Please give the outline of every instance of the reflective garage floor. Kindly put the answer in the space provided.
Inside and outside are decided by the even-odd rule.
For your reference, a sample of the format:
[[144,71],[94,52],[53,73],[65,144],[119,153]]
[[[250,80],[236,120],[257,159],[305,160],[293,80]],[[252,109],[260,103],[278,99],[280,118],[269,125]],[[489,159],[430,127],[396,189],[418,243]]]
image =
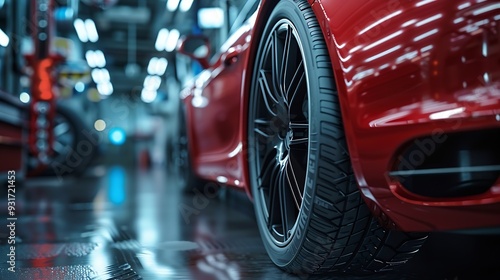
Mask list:
[[[29,180],[16,193],[17,208],[16,235],[16,273],[8,271],[9,264],[5,261],[0,262],[0,279],[313,279],[305,276],[297,277],[286,274],[274,266],[268,258],[260,240],[251,205],[243,195],[229,191],[221,191],[218,196],[193,196],[180,192],[176,177],[163,169],[153,170],[141,170],[116,166],[92,168],[83,178],[67,178],[61,181],[56,178]],[[400,272],[358,278],[365,279],[500,279],[500,241],[498,237],[449,234],[440,233],[431,235],[421,252]],[[0,234],[0,259],[7,260],[9,252],[6,212],[2,211]],[[7,209],[7,199],[2,197],[0,208]],[[335,279],[358,279],[350,276],[343,276]],[[330,276],[317,279],[334,279]]]

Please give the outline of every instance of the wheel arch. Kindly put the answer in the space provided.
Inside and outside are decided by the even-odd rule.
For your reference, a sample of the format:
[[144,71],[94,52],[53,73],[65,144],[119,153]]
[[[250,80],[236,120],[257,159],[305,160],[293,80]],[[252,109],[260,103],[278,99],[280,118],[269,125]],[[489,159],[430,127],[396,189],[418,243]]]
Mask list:
[[249,177],[248,154],[247,132],[248,128],[248,105],[253,69],[255,61],[249,58],[255,57],[257,52],[262,33],[267,23],[265,19],[270,15],[274,8],[281,0],[263,0],[258,10],[258,14],[252,29],[250,44],[248,50],[248,58],[245,64],[245,70],[242,81],[242,91],[241,89],[242,99],[240,113],[240,137],[242,144],[242,149],[239,156],[240,166],[242,166],[244,182],[244,189],[249,198],[253,201]]

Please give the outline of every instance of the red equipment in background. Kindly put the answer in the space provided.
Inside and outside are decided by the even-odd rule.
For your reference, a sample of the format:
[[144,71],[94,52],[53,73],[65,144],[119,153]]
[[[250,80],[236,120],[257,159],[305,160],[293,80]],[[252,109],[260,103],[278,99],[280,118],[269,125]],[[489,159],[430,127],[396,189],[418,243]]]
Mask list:
[[27,56],[28,65],[34,70],[31,76],[31,102],[29,107],[30,117],[28,139],[29,151],[37,161],[36,169],[32,171],[35,174],[45,169],[49,161],[49,156],[53,153],[52,144],[54,141],[53,126],[54,124],[56,95],[53,88],[55,84],[53,70],[56,65],[65,59],[60,56],[51,53],[51,43],[53,36],[54,23],[53,12],[54,4],[52,0],[32,0],[31,4],[32,10],[32,36],[34,44],[34,54]]

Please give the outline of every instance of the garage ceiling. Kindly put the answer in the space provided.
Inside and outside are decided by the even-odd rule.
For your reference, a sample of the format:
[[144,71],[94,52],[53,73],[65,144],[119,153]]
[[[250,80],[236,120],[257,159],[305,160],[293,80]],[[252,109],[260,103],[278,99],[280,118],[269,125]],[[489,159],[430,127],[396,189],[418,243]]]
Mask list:
[[[129,92],[133,89],[141,86],[147,74],[147,65],[152,57],[166,57],[171,65],[175,64],[175,53],[160,52],[155,49],[155,42],[160,28],[178,29],[181,34],[189,34],[195,22],[195,5],[201,3],[194,3],[192,8],[186,12],[182,12],[177,9],[175,12],[168,11],[166,7],[167,0],[119,0],[117,4],[110,8],[103,10],[80,3],[79,13],[78,17],[83,19],[90,18],[95,21],[99,35],[99,40],[96,44],[88,43],[84,44],[83,51],[90,49],[101,49],[106,56],[107,68],[110,72],[112,82],[116,93]],[[219,4],[212,1],[201,1],[205,4]],[[170,67],[168,74],[173,75],[172,67]],[[138,65],[134,67],[129,65]]]

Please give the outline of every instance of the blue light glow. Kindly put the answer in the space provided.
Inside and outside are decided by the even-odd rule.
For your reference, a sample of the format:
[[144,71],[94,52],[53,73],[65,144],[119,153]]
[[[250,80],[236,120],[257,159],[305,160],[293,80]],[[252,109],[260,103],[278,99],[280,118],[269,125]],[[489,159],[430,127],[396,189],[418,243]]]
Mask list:
[[108,189],[108,195],[111,202],[116,205],[120,205],[125,201],[126,197],[126,173],[123,167],[118,166],[114,166],[109,169],[108,176],[108,180],[109,184]]
[[125,143],[126,139],[126,134],[123,128],[111,128],[109,132],[109,141],[114,145],[120,146],[121,145]]

